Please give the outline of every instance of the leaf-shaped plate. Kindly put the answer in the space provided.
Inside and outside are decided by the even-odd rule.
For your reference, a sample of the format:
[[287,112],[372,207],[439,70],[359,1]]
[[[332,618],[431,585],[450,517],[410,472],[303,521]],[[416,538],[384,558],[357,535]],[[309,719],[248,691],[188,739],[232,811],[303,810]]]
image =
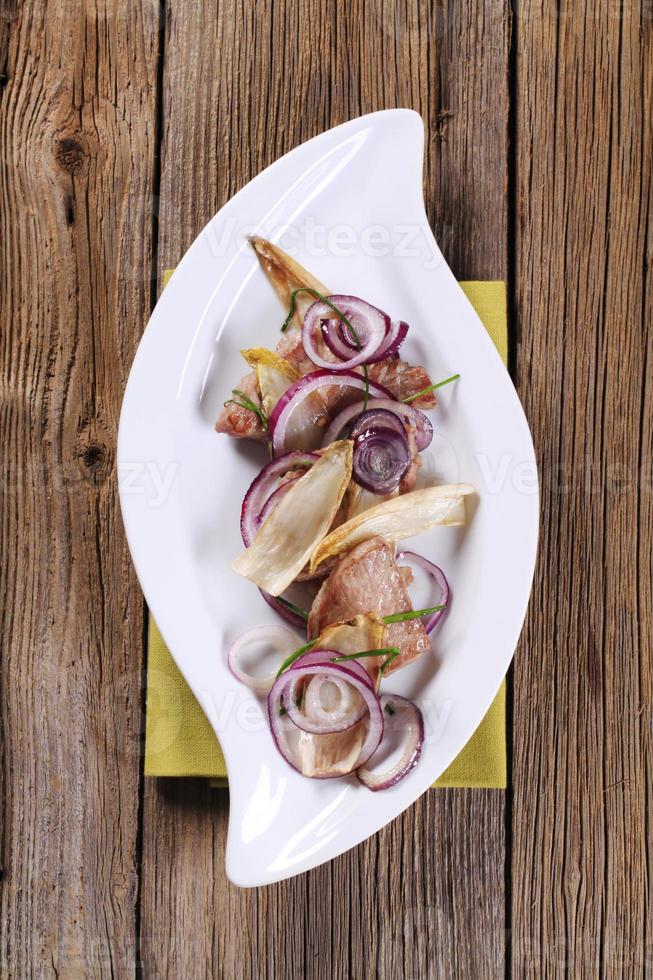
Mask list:
[[[157,304],[135,357],[122,407],[118,451],[121,503],[130,548],[147,602],[179,667],[209,717],[225,752],[230,784],[230,818],[226,862],[229,879],[242,886],[263,885],[303,872],[351,848],[397,816],[428,788],[466,743],[491,703],[512,657],[527,606],[536,552],[538,521],[537,473],[529,429],[509,376],[484,328],[441,256],[426,220],[422,195],[423,123],[409,110],[389,110],[354,119],[301,145],[259,175],[222,208],[189,249]],[[246,239],[253,232],[278,243],[336,292],[358,294],[412,325],[403,353],[410,362],[425,364],[435,380],[460,371],[461,381],[443,390],[434,418],[436,434],[425,469],[433,482],[471,482],[479,491],[466,528],[436,528],[411,545],[446,569],[454,594],[450,612],[434,638],[434,654],[387,679],[386,687],[417,700],[425,715],[426,741],[420,764],[396,787],[374,795],[352,778],[316,781],[303,778],[289,768],[273,746],[263,706],[226,669],[225,648],[245,628],[275,619],[252,585],[231,571],[231,561],[241,550],[238,513],[245,490],[264,461],[263,447],[239,444],[212,431],[220,406],[245,371],[239,349],[275,345],[284,315]]]

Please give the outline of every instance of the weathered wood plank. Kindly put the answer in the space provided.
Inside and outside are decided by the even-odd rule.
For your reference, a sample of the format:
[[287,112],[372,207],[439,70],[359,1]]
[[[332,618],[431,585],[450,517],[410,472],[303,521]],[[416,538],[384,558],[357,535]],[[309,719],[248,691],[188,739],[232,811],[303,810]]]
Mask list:
[[517,361],[519,384],[542,463],[543,515],[540,559],[526,633],[516,660],[512,904],[514,975],[641,976],[651,962],[650,890],[651,716],[653,678],[651,670],[652,593],[651,570],[651,305],[650,260],[652,32],[649,8],[635,3],[576,5],[530,2],[519,5],[517,79],[516,275],[519,342]]
[[1,710],[3,727],[2,856],[0,973],[5,977],[102,977],[130,975],[135,963],[142,644],[142,602],[122,532],[114,467],[117,424],[124,382],[149,308],[158,31],[159,11],[155,0],[139,2],[20,3],[7,0],[0,4],[0,206],[3,224],[0,257],[1,440],[3,449],[0,538],[0,611],[3,641]]
[[[344,5],[331,0],[245,4],[171,0],[167,5],[164,72],[162,165],[159,228],[159,269],[175,264],[206,221],[240,187],[283,152],[328,127],[365,112],[398,105],[418,108],[428,125],[426,197],[429,216],[456,274],[463,279],[506,276],[506,226],[509,11],[502,1],[433,5],[407,0],[356,0]],[[149,976],[320,977],[364,977],[376,968],[379,976],[501,976],[504,969],[504,796],[494,792],[436,791],[375,838],[323,868],[290,882],[255,892],[240,892],[225,882],[223,860],[226,823],[226,798],[193,781],[148,785],[145,797],[142,899],[143,963]]]

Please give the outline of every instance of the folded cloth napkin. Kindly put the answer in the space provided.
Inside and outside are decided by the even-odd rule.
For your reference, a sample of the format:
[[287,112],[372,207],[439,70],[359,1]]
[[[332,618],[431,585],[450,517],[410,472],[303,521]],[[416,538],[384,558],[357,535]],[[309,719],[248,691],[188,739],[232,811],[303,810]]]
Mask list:
[[[148,638],[145,757],[145,776],[209,776],[217,786],[226,785],[226,766],[218,741],[207,719],[175,664],[153,620],[150,615]],[[486,715],[464,748],[435,783],[434,787],[505,788],[507,783],[506,762],[505,685],[504,681]],[[483,322],[505,363],[507,359],[507,321],[505,283],[496,281],[484,282],[462,282],[461,286]],[[174,270],[164,272],[165,285]]]

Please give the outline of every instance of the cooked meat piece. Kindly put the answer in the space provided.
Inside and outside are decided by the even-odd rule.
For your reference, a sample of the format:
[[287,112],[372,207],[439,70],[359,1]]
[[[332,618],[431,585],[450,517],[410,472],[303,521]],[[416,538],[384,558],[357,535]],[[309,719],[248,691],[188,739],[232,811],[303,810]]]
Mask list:
[[[357,614],[374,613],[385,615],[412,610],[412,604],[406,588],[408,576],[396,564],[392,550],[382,538],[374,537],[356,546],[341,560],[320,588],[312,607],[308,621],[308,638],[318,636],[328,625],[353,619]],[[401,652],[388,669],[389,673],[407,664],[432,647],[420,619],[388,625],[386,633],[386,645],[400,647]]]
[[[369,366],[369,372],[370,378],[389,389],[395,398],[401,400],[416,394],[432,384],[429,374],[422,365],[412,366],[398,357],[394,357]],[[434,391],[414,399],[410,405],[423,409],[435,408],[436,400]]]
[[276,351],[286,360],[303,376],[317,369],[311,360],[307,356],[302,343],[301,336],[301,332],[297,329],[291,329],[287,333],[282,335],[276,347]]
[[[250,439],[264,443],[267,439],[267,435],[257,415],[249,409],[243,407],[230,401],[221,410],[215,425],[215,430],[219,433],[223,433],[236,438]],[[243,391],[253,403],[260,406],[260,397],[258,391],[255,372],[249,372],[235,387]],[[234,400],[238,398],[237,394],[233,396]]]

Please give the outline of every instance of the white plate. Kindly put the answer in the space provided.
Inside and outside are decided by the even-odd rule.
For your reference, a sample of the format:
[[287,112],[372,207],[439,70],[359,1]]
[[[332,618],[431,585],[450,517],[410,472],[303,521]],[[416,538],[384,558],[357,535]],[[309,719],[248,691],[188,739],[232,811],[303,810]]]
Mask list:
[[[253,180],[212,219],[183,258],[151,317],[132,367],[121,414],[118,453],[121,505],[130,548],[147,602],[176,661],[217,732],[227,762],[230,790],[230,818],[226,860],[228,878],[242,886],[263,885],[303,872],[353,847],[399,814],[424,792],[460,751],[485,714],[509,665],[520,631],[530,591],[537,544],[538,502],[536,464],[528,426],[511,381],[483,326],[447,267],[429,230],[422,199],[423,124],[417,113],[392,110],[361,117],[320,135],[292,151]],[[452,608],[434,640],[435,655],[392,676],[383,686],[416,699],[424,711],[427,735],[421,762],[396,788],[373,795],[353,778],[320,781],[305,779],[290,769],[274,748],[262,705],[227,672],[224,654],[227,643],[248,626],[276,620],[253,586],[230,570],[231,560],[240,552],[239,511],[244,492],[264,460],[262,448],[242,445],[212,431],[222,401],[245,372],[239,349],[275,344],[284,314],[245,239],[253,231],[281,244],[335,292],[358,294],[412,324],[404,354],[409,361],[424,363],[435,380],[460,371],[462,380],[441,392],[430,473],[439,481],[467,480],[479,489],[465,529],[437,529],[408,544],[444,567],[452,587]]]

